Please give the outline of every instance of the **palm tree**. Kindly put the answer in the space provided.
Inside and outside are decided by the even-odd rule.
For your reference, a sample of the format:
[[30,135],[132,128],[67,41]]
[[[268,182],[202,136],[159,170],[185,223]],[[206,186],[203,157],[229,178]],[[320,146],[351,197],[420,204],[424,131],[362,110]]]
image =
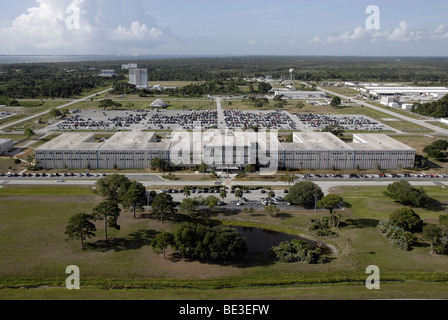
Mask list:
[[238,198],[239,202],[240,200],[243,196],[243,191],[241,189],[237,189],[235,192],[235,197]]

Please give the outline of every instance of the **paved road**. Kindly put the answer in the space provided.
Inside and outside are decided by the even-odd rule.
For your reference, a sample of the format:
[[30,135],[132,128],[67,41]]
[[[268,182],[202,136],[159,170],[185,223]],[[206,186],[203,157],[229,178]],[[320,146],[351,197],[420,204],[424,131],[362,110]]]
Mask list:
[[427,123],[426,120],[420,120],[416,119],[397,113],[393,111],[382,108],[371,104],[361,100],[356,99],[352,97],[347,96],[325,89],[318,87],[318,90],[321,90],[329,94],[338,96],[346,100],[350,100],[353,102],[375,110],[392,116],[396,118],[401,119],[432,130],[437,134],[445,136],[448,136],[448,130]]
[[[76,178],[78,179],[62,178],[66,182],[57,182],[57,178],[0,178],[0,185],[66,185],[89,186],[93,186],[98,178]],[[154,175],[149,175],[144,178],[137,179],[145,186],[149,188],[154,187],[183,189],[184,186],[216,186],[213,182],[197,181],[192,182],[184,181],[168,181]],[[389,180],[377,181],[364,181],[354,180],[352,181],[313,181],[322,189],[325,194],[328,194],[331,189],[337,187],[353,187],[353,188],[365,186],[387,186],[394,181]],[[237,182],[233,181],[231,185],[258,186],[262,186],[281,187],[288,190],[288,185],[282,182],[264,182],[259,181],[243,182]],[[409,181],[412,186],[433,186],[448,187],[448,181],[448,180],[428,180],[424,181]],[[260,199],[258,195],[257,200]],[[448,188],[447,189],[447,196],[448,194]],[[128,176],[131,178],[134,176]]]
[[[41,117],[49,113],[51,111],[46,111],[38,114],[35,114],[29,117],[18,120],[11,123],[6,124],[2,126],[0,126],[0,131],[5,129],[6,128],[18,125],[19,124],[36,118]],[[112,90],[112,88],[111,88],[98,93],[96,93],[87,97],[75,100],[72,101],[68,103],[58,107],[55,109],[61,109],[69,107],[74,104],[76,104],[80,102],[86,101],[97,96],[105,93]]]
[[222,108],[222,99],[220,98],[216,98],[217,112],[218,113],[217,117],[218,125],[218,129],[226,129],[226,126],[224,112]]

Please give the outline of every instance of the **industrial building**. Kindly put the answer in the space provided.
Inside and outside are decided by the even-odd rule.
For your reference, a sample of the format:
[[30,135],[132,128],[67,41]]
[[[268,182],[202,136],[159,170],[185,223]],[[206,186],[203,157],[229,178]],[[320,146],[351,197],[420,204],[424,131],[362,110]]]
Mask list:
[[275,95],[278,96],[278,95],[283,96],[284,99],[297,99],[295,100],[304,99],[323,99],[327,98],[327,96],[325,92],[321,91],[275,91]]
[[138,65],[134,63],[130,63],[128,64],[124,64],[121,66],[122,70],[137,69],[138,67]]
[[397,87],[375,86],[367,86],[361,88],[360,91],[366,94],[369,94],[376,97],[393,96],[397,97],[401,96],[412,97],[423,97],[421,96],[437,98],[439,99],[448,94],[448,88],[444,87]]
[[134,85],[139,89],[147,89],[149,88],[148,77],[148,69],[129,69],[129,83]]
[[319,169],[323,170],[338,169],[342,170],[367,169],[395,169],[413,167],[416,154],[416,150],[383,134],[355,134],[353,143],[346,143],[330,133],[307,133],[297,132],[293,134],[293,143],[281,143],[276,134],[262,132],[258,133],[247,131],[212,130],[203,132],[173,132],[171,139],[157,140],[155,132],[120,132],[103,142],[95,141],[93,134],[85,133],[76,134],[74,133],[64,134],[39,147],[35,151],[38,166],[48,169],[142,169],[149,168],[153,159],[160,158],[178,167],[190,167],[204,162],[215,170],[241,170],[248,164],[255,164],[263,168]]
[[6,154],[6,153],[10,152],[13,148],[13,141],[10,139],[0,139],[0,155]]
[[101,70],[100,72],[100,76],[103,77],[109,77],[116,76],[116,74],[115,70]]

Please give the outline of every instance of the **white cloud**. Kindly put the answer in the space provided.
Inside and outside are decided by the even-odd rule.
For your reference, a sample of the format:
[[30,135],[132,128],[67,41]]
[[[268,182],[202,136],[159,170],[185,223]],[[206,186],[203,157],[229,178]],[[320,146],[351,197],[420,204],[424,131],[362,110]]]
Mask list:
[[[126,50],[140,48],[140,51],[149,51],[157,46],[171,41],[175,38],[169,31],[158,26],[154,18],[150,16],[144,11],[140,0],[36,0],[36,5],[14,19],[11,24],[0,28],[0,41],[2,45],[2,51],[7,50],[6,54],[52,54],[127,53]],[[80,23],[74,25],[75,21]]]
[[360,26],[356,27],[353,32],[347,31],[343,33],[326,36],[328,37],[322,41],[319,35],[310,40],[310,43],[341,43],[364,42],[401,42],[422,41],[426,41],[436,39],[443,39],[448,38],[448,27],[444,25],[440,25],[438,28],[431,32],[428,32],[424,30],[416,30],[410,27],[408,23],[404,20],[400,22],[398,27],[392,31],[386,30],[382,31],[380,30],[370,29]]

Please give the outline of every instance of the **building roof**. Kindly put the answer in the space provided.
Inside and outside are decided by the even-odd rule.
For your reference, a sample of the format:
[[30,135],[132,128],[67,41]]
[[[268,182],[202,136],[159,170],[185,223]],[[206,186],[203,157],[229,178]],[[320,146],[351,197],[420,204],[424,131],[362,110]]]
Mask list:
[[94,141],[94,135],[90,133],[67,133],[60,136],[37,148],[36,150],[89,150],[96,150],[100,148],[102,144]]
[[100,150],[163,150],[169,148],[169,143],[156,142],[156,134],[153,132],[120,132],[115,134],[109,139],[101,146]]
[[405,150],[412,151],[416,151],[409,146],[394,139],[384,134],[357,134],[353,136],[353,143],[349,145],[351,145],[354,149],[359,150],[388,150],[407,151]]
[[330,133],[315,132],[307,133],[297,132],[293,134],[294,138],[294,146],[285,146],[285,148],[296,147],[296,149],[305,150],[354,150],[349,145],[334,135]]

